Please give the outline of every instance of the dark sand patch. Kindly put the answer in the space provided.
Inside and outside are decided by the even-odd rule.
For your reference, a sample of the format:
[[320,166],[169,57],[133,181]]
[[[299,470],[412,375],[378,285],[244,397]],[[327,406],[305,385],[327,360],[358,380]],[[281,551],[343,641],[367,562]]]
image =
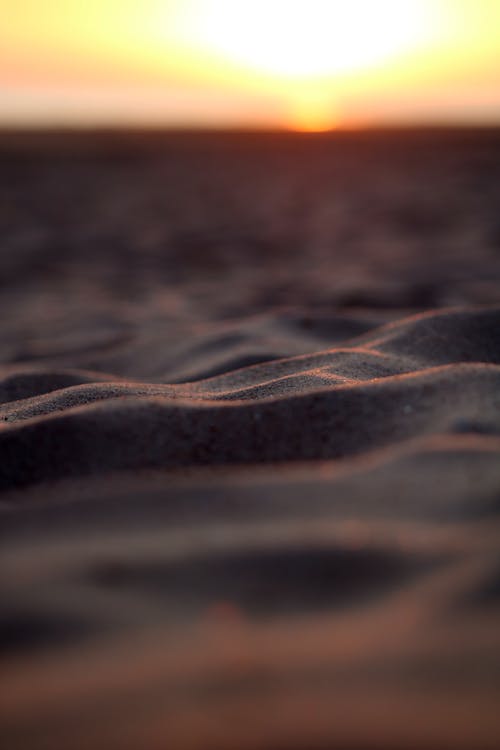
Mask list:
[[497,243],[500,172],[500,139],[497,131],[328,135],[324,137],[246,134],[0,137],[0,315],[0,540],[0,656],[2,663],[0,740],[14,750],[165,750],[496,750],[500,742],[500,625],[498,544],[500,536],[500,260]]

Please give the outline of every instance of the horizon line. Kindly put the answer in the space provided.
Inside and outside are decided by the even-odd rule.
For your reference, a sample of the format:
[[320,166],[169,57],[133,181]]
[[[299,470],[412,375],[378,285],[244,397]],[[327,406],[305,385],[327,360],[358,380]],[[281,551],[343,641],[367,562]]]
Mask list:
[[115,122],[77,123],[60,122],[46,123],[18,122],[0,122],[0,134],[63,133],[74,134],[97,133],[169,133],[173,134],[190,133],[267,133],[307,135],[324,135],[347,132],[382,131],[445,130],[493,130],[500,129],[500,116],[497,120],[441,120],[393,121],[377,120],[366,122],[339,124],[329,127],[315,129],[293,127],[284,125],[223,124],[186,124]]

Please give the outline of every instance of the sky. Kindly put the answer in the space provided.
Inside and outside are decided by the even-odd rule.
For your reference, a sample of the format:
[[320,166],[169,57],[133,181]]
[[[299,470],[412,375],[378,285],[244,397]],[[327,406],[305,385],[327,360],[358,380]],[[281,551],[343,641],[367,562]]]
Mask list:
[[63,126],[280,127],[305,130],[392,124],[500,124],[500,0],[0,0],[0,126]]

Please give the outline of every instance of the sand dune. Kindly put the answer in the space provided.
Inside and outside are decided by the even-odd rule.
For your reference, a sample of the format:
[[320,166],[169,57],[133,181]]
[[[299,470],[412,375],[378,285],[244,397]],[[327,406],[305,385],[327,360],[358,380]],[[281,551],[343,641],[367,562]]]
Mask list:
[[500,745],[500,310],[498,236],[499,134],[438,133],[325,136],[216,135],[58,140],[15,138],[0,173],[0,541],[0,657],[1,661],[0,742],[14,750],[496,750]]
[[420,315],[374,330],[368,335],[346,341],[341,348],[239,368],[214,377],[176,385],[112,381],[92,382],[90,373],[73,372],[50,375],[50,371],[8,375],[0,385],[3,397],[0,443],[4,461],[0,475],[2,489],[44,480],[124,469],[167,468],[339,458],[426,435],[463,433],[500,435],[500,403],[497,396],[500,384],[500,311],[496,309],[474,309]]
[[[340,346],[231,369],[231,347],[224,329],[219,336],[227,367],[218,375],[178,383],[142,382],[126,379],[127,349],[123,350],[125,367],[116,373],[51,367],[50,357],[41,365],[10,366],[0,385],[1,406],[3,586],[2,642],[8,691],[2,712],[3,734],[10,747],[166,747],[408,747],[407,722],[419,728],[411,747],[494,747],[500,737],[499,698],[498,526],[500,475],[500,309],[475,307],[415,315],[343,340]],[[211,357],[218,349],[214,330],[207,337]]]

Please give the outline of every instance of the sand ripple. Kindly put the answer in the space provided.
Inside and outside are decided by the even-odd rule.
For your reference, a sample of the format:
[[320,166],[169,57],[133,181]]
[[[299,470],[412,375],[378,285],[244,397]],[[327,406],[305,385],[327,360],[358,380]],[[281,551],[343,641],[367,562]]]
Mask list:
[[[7,696],[0,711],[6,746],[24,748],[304,748],[409,748],[408,726],[414,748],[495,748],[500,740],[500,602],[498,541],[500,528],[500,309],[475,307],[431,312],[379,326],[354,325],[332,318],[301,339],[297,332],[301,315],[281,314],[216,326],[169,351],[159,330],[148,341],[127,337],[120,345],[62,357],[60,352],[5,366],[0,374],[0,475],[3,545],[1,643]],[[137,380],[130,362],[151,360],[150,379]]]

